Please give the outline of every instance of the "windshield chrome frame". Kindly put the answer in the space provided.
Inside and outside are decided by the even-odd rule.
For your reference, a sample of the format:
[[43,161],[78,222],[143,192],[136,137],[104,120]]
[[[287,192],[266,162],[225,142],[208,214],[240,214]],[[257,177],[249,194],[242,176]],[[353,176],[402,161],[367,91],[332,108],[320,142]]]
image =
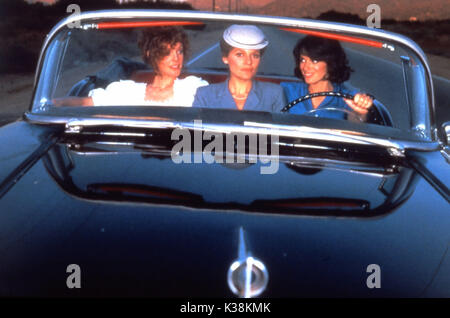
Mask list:
[[[355,36],[367,36],[375,39],[392,41],[402,45],[409,49],[417,56],[424,67],[427,87],[429,91],[428,95],[430,124],[428,134],[431,138],[427,141],[432,141],[431,145],[438,140],[435,119],[435,104],[431,71],[424,53],[420,47],[410,39],[404,36],[381,30],[371,28],[340,23],[302,19],[297,19],[282,17],[277,17],[250,15],[239,15],[223,13],[199,12],[187,11],[145,10],[106,10],[94,12],[85,12],[78,15],[72,15],[60,21],[50,32],[47,36],[44,43],[39,57],[35,79],[33,98],[33,104],[35,99],[35,93],[46,52],[50,44],[60,31],[66,27],[80,24],[83,29],[83,22],[110,19],[137,19],[141,18],[174,19],[190,19],[206,21],[254,23],[263,24],[277,25],[281,27],[288,27],[319,30],[325,32],[340,32]],[[31,122],[36,121],[41,123],[46,122],[43,115],[36,117],[29,113],[24,116]],[[430,149],[430,146],[418,146],[422,143],[418,142],[414,149]],[[29,110],[32,111],[32,104]],[[49,117],[49,124],[52,120]],[[410,148],[412,143],[408,143]]]
[[219,133],[248,133],[310,139],[314,139],[343,142],[353,144],[378,146],[388,149],[392,156],[403,157],[406,150],[433,151],[439,150],[442,145],[438,142],[421,142],[402,140],[390,137],[389,139],[380,137],[373,136],[363,133],[359,133],[356,135],[354,131],[348,131],[340,129],[326,128],[316,128],[309,126],[300,126],[294,127],[290,125],[278,125],[246,121],[243,125],[202,123],[200,127],[194,122],[168,121],[159,120],[115,118],[73,118],[49,116],[27,113],[27,120],[40,124],[55,124],[64,125],[66,133],[75,134],[82,132],[83,128],[107,126],[110,127],[130,127],[138,129],[199,129],[203,131],[211,131]]

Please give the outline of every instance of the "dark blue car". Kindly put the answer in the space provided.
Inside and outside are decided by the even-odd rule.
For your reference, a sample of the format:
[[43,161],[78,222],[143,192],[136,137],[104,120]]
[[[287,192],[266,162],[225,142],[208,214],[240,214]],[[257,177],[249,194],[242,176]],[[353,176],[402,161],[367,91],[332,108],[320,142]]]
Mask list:
[[[448,126],[436,127],[432,77],[424,53],[412,40],[396,34],[365,27],[311,20],[192,12],[147,10],[87,12],[61,21],[49,34],[42,48],[31,105],[23,119],[0,128],[0,296],[117,297],[450,297],[450,231]],[[307,114],[226,109],[218,105],[208,108],[173,105],[124,105],[86,106],[83,101],[96,89],[105,89],[111,83],[130,80],[139,83],[155,75],[153,68],[143,61],[137,43],[142,28],[176,24],[188,35],[191,48],[180,78],[195,76],[211,84],[227,81],[228,69],[222,62],[219,43],[223,31],[231,24],[257,24],[270,42],[261,60],[255,79],[276,85],[282,82],[298,82],[292,51],[296,42],[307,34],[339,40],[354,71],[346,85],[375,98],[367,120],[354,120]],[[322,94],[350,98],[341,92],[327,92]]]

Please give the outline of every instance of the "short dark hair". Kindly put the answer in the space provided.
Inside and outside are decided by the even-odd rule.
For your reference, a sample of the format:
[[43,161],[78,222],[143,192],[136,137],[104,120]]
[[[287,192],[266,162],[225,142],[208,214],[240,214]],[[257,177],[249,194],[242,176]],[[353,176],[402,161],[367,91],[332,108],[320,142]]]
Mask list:
[[314,60],[323,61],[327,64],[328,78],[331,82],[342,83],[346,81],[350,78],[350,74],[353,70],[349,67],[346,55],[339,42],[339,41],[309,35],[298,41],[293,51],[296,66],[294,70],[295,76],[303,80],[303,76],[299,68],[302,54]]
[[[222,57],[226,57],[228,56],[230,52],[234,47],[230,45],[222,38],[220,41],[220,45],[222,56]],[[266,47],[264,48],[259,50],[261,56],[264,54]]]
[[156,72],[158,72],[157,65],[161,58],[168,55],[169,53],[167,46],[172,47],[178,43],[182,43],[183,53],[186,56],[189,49],[189,45],[188,38],[185,32],[179,27],[163,26],[165,27],[150,27],[142,30],[139,36],[138,45],[141,50],[143,61],[149,65],[151,65]]

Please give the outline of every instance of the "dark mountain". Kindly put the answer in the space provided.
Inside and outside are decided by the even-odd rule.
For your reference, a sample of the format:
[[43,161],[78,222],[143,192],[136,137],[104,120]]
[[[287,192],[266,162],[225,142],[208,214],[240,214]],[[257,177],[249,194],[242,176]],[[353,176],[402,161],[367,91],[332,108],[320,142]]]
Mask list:
[[[313,1],[309,0],[275,0],[270,3],[262,7],[255,9],[253,13],[280,16],[303,17],[308,17],[315,18],[322,13],[329,11],[333,11],[349,13],[357,15],[365,20],[370,15],[367,11],[368,4],[375,3],[381,7],[381,19],[409,20],[412,16],[419,20],[436,19],[450,19],[450,6],[448,0],[433,0],[429,1],[417,0],[379,0],[375,1],[371,0],[317,0]],[[249,4],[252,0],[246,0]]]

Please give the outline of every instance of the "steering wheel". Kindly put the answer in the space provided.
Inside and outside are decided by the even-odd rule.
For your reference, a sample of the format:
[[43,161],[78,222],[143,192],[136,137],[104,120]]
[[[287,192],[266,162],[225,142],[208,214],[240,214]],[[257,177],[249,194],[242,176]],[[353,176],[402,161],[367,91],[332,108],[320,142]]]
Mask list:
[[[350,99],[353,101],[354,95],[333,91],[327,92],[319,92],[305,95],[298,98],[292,101],[284,107],[281,111],[285,112],[297,104],[311,98],[322,96],[332,96]],[[330,107],[324,107],[326,108],[315,109],[308,111],[307,114],[311,114],[320,111],[324,110],[333,111],[337,111],[345,113],[348,115],[351,115],[358,119],[359,121],[364,122],[360,115],[355,112],[352,112],[346,109]],[[373,96],[370,97],[374,99]]]
[[[347,116],[351,116],[355,118],[361,122],[364,122],[363,118],[357,113],[346,109],[341,108],[329,107],[323,107],[325,108],[321,108],[313,109],[311,110],[306,112],[305,114],[312,114],[323,111],[332,111],[341,112],[347,114]],[[318,116],[316,115],[316,117],[320,117]]]

